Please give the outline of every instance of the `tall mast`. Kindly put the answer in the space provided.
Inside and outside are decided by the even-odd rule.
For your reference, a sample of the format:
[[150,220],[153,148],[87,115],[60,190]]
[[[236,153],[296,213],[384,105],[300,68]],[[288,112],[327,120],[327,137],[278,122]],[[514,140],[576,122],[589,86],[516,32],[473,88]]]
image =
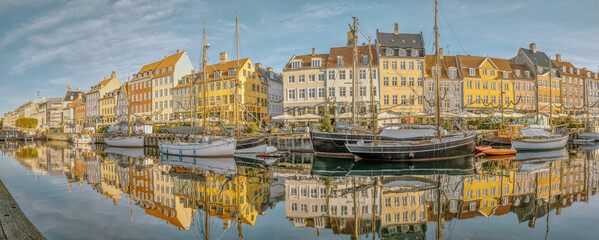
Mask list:
[[501,93],[500,101],[501,111],[501,118],[502,122],[501,123],[501,128],[499,129],[503,129],[504,123],[504,97],[503,95],[504,93],[503,78],[500,78],[500,83],[501,85],[499,89],[500,89]]
[[128,137],[131,137],[131,123],[130,119],[131,107],[130,91],[130,76],[129,78],[130,73],[128,69],[128,74],[127,79],[128,77],[127,84],[126,94],[128,102],[128,110],[127,114],[128,120]]
[[195,87],[193,70],[191,70],[191,74],[189,79],[190,83],[189,92],[189,102],[191,122],[191,127],[195,127],[194,117],[196,108],[195,103],[196,105],[196,102],[194,98],[195,96]]
[[536,71],[534,75],[535,75],[535,94],[536,112],[536,116],[537,124],[539,124],[539,95],[538,73],[538,67],[535,63],[534,67],[535,67],[534,71]]
[[206,77],[207,79],[206,70],[206,49],[207,51],[205,28],[205,22],[203,22],[203,43],[202,66],[202,70],[203,88],[202,86],[203,94],[203,101],[202,126],[202,135],[204,138],[206,131],[206,104],[207,106],[206,98],[207,88]]
[[373,129],[372,127],[373,133],[373,140],[374,140],[373,144],[376,145],[376,140],[377,140],[376,136],[377,130],[376,116],[374,96],[373,76],[372,71],[372,61],[371,44],[371,40],[369,36],[368,43],[369,41],[368,48],[369,58],[370,86],[371,103],[372,123]]
[[440,126],[441,128],[440,119],[440,86],[439,72],[440,74],[439,67],[439,52],[438,39],[439,35],[437,21],[438,15],[438,11],[437,7],[438,3],[438,0],[435,0],[435,25],[434,29],[435,33],[435,64],[436,86],[436,129],[439,141],[441,141],[441,135]]
[[355,127],[356,125],[356,117],[357,111],[356,107],[357,83],[357,62],[356,62],[358,57],[357,50],[357,18],[353,17],[354,22],[352,31],[353,35],[354,51],[353,63],[353,67],[352,90],[352,123]]
[[549,82],[550,94],[549,105],[550,109],[549,114],[549,125],[551,128],[552,118],[552,107],[554,102],[552,92],[553,87],[552,80],[552,63],[550,58],[549,65]]
[[588,102],[587,97],[588,99],[587,90],[587,85],[586,78],[584,78],[583,81],[583,102],[585,106],[586,110],[586,130],[590,132],[591,132],[590,126],[589,113],[589,109]]
[[[239,86],[238,79],[240,79],[239,70],[240,72],[239,59],[239,42],[238,25],[238,21],[237,10],[235,13],[235,22],[236,20],[235,27],[236,27],[235,31],[236,41],[236,61],[237,59],[236,70],[237,70],[236,77],[234,80],[235,90],[235,97],[239,96],[238,92]],[[238,122],[239,118],[238,105],[237,101],[234,101],[233,105],[234,107],[234,131],[235,135],[238,135]]]

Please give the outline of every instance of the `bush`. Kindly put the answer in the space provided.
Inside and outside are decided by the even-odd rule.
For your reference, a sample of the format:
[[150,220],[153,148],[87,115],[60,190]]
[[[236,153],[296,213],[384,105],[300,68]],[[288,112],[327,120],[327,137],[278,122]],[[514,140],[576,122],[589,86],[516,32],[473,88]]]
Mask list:
[[333,131],[333,127],[332,127],[330,118],[328,114],[325,114],[325,115],[322,119],[319,125],[319,130],[325,132],[331,132]]
[[15,124],[17,128],[18,127],[29,129],[32,129],[37,127],[37,123],[38,123],[37,119],[31,118],[20,118],[18,119],[17,119]]
[[258,124],[259,123],[253,123],[252,125],[247,127],[245,131],[247,133],[257,133],[259,132],[255,130],[259,130],[260,128]]

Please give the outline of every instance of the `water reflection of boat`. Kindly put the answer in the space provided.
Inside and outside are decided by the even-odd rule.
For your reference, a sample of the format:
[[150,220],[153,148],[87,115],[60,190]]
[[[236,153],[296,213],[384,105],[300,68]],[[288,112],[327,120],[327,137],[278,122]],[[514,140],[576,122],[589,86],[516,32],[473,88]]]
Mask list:
[[564,147],[564,149],[548,151],[528,152],[517,152],[514,160],[520,161],[533,160],[540,160],[538,159],[550,160],[554,159],[556,160],[567,159],[568,157],[568,153],[566,149]]
[[474,158],[470,157],[450,159],[452,161],[438,161],[416,162],[412,163],[408,162],[386,162],[376,163],[359,161],[355,163],[353,160],[341,161],[339,159],[319,157],[315,157],[313,163],[312,170],[312,174],[323,176],[393,176],[416,175],[431,175],[435,174],[458,175],[462,175],[473,174],[475,171]]
[[142,148],[127,148],[111,147],[107,147],[104,151],[105,153],[112,154],[116,155],[120,157],[145,158],[144,149]]
[[189,157],[161,154],[160,159],[160,165],[167,165],[197,169],[201,169],[207,171],[215,172],[215,173],[228,175],[237,173],[237,166],[234,158],[207,158]]

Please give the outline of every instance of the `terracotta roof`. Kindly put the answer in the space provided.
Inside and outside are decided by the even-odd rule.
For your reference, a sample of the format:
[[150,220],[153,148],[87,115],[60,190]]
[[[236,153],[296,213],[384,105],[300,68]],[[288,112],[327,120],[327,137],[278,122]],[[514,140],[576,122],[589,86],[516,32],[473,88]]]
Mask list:
[[[450,56],[444,55],[442,59],[440,59],[439,65],[441,72],[440,78],[448,78],[447,71],[449,67],[455,67],[457,71],[457,64],[455,56]],[[431,71],[433,66],[435,65],[434,55],[426,55],[425,58],[425,71],[426,77],[432,77]],[[459,75],[455,77],[459,78]]]
[[[354,56],[353,48],[343,47],[338,47],[334,48],[331,48],[326,67],[337,67],[337,60],[338,56],[343,57],[343,66],[348,67],[353,66],[353,54]],[[364,56],[369,56],[369,50],[367,45],[358,46],[358,66],[361,66],[361,56],[366,55]],[[378,65],[378,60],[376,50],[374,45],[370,45],[370,49],[372,56],[372,65]]]
[[575,67],[569,62],[560,61],[552,60],[553,63],[559,68],[563,67],[575,69]]
[[491,60],[499,70],[504,71],[506,71],[511,72],[512,70],[511,66],[508,60],[507,59],[495,58],[490,58]]
[[[516,64],[510,63],[510,65],[513,71],[513,75],[515,79],[534,79],[532,75],[532,73],[530,77],[531,78],[526,78],[525,72],[529,70],[527,66],[523,64]],[[517,77],[515,74],[516,70],[520,70],[520,77]]]
[[[298,59],[303,61],[301,69],[306,68],[312,68],[311,65],[311,59],[314,58],[322,58],[323,62],[321,63],[321,67],[326,67],[326,61],[328,61],[329,55],[330,54],[317,54],[313,55],[309,54],[310,55],[303,55],[295,56],[292,60],[294,60]],[[288,70],[291,69],[291,60],[290,60],[289,64],[287,64],[284,68],[284,70]]]
[[457,55],[457,58],[459,62],[460,67],[461,75],[465,77],[472,77],[479,78],[481,77],[479,73],[479,71],[475,71],[475,75],[471,76],[469,72],[469,68],[475,68],[475,69],[479,67],[485,59],[485,57],[471,56]]
[[[179,53],[168,56],[167,56],[161,60],[148,64],[143,66],[138,73],[142,73],[148,71],[152,71],[153,75],[155,70],[162,70],[160,69],[165,68],[167,69],[165,73],[161,73],[154,76],[155,77],[159,77],[165,75],[171,74],[175,70],[174,67],[177,62],[178,62],[182,55],[186,53],[185,51],[184,51],[179,52]],[[172,67],[171,66],[173,67],[172,71],[168,73],[168,67]]]

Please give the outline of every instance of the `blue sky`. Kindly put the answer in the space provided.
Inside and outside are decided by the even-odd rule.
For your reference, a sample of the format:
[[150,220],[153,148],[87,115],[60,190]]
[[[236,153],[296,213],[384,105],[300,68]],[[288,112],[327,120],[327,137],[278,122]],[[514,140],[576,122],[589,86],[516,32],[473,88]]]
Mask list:
[[[198,63],[201,49],[202,21],[206,21],[208,42],[213,46],[208,51],[209,63],[218,61],[218,52],[226,51],[235,56],[234,30],[235,10],[239,10],[241,55],[280,71],[293,54],[308,54],[314,46],[319,53],[326,53],[330,47],[344,46],[346,39],[346,32],[352,16],[357,16],[362,26],[373,36],[376,30],[391,32],[396,21],[401,32],[412,33],[423,32],[428,53],[432,53],[433,0],[350,1],[273,1],[122,0],[0,0],[0,71],[0,113],[6,112],[35,97],[38,90],[43,97],[64,96],[66,84],[86,90],[115,70],[120,80],[125,78],[128,71],[137,72],[142,65],[159,60],[165,55],[173,54],[178,49],[186,50],[196,67]],[[538,50],[547,52],[553,57],[560,52],[563,60],[596,71],[599,65],[599,45],[595,42],[599,37],[599,4],[594,0],[509,0],[495,1],[473,0],[440,0],[440,18],[441,44],[447,54],[464,54],[510,58],[516,54],[519,47],[527,47],[530,42],[536,42]]]

